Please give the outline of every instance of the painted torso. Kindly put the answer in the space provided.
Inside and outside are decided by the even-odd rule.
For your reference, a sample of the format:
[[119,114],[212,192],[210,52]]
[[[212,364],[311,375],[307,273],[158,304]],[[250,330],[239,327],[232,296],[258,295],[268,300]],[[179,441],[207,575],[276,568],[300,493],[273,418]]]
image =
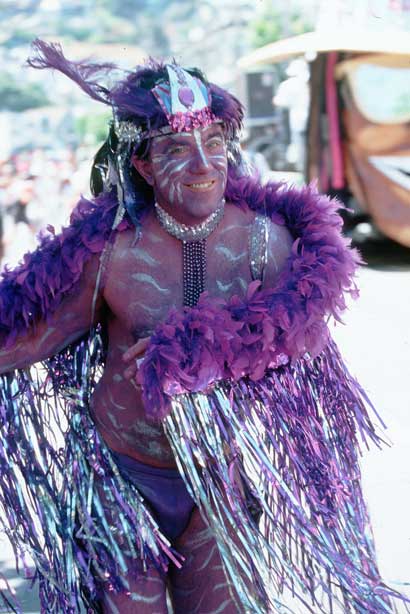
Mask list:
[[[173,456],[160,425],[148,422],[144,410],[139,389],[123,377],[124,365],[121,355],[139,339],[151,335],[157,324],[165,319],[170,309],[182,307],[182,254],[181,243],[166,233],[159,225],[155,217],[150,214],[143,221],[141,239],[135,244],[135,231],[128,230],[118,234],[111,254],[104,285],[104,299],[108,307],[108,352],[105,371],[94,394],[92,409],[97,426],[108,445],[113,449],[153,465],[164,466],[174,466]],[[252,211],[227,204],[224,218],[218,227],[207,240],[207,272],[206,289],[210,295],[226,299],[235,294],[243,296],[247,286],[252,281],[249,252],[249,237],[255,215]],[[272,285],[289,252],[290,240],[286,230],[272,224],[270,228],[270,247],[265,280],[266,284]]]

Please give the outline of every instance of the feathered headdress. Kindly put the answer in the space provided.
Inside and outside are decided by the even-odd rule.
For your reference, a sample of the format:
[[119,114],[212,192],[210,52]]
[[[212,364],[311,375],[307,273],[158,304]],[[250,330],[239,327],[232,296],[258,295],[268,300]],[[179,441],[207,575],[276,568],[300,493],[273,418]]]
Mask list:
[[114,63],[98,63],[90,61],[69,61],[64,55],[60,45],[36,39],[33,43],[34,55],[28,59],[28,65],[37,69],[52,68],[64,74],[73,81],[91,98],[112,108],[113,116],[108,138],[96,155],[91,178],[91,188],[94,195],[116,185],[119,199],[134,222],[138,223],[136,212],[136,183],[130,157],[135,154],[139,157],[146,155],[149,139],[160,134],[192,130],[216,122],[222,123],[228,140],[228,149],[237,150],[232,144],[237,140],[242,126],[243,108],[240,102],[227,91],[207,81],[203,73],[196,68],[183,68],[174,61],[168,64],[152,59],[130,71],[111,88],[102,84],[120,70]]

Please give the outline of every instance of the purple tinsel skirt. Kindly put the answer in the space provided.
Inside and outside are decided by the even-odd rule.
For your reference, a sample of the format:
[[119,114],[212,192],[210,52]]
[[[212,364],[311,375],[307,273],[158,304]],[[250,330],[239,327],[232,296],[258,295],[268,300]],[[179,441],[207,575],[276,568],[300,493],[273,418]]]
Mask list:
[[188,525],[195,503],[189,494],[182,478],[178,470],[171,468],[160,468],[145,464],[128,456],[112,451],[112,455],[123,478],[129,480],[138,490],[151,510],[162,532],[172,541],[180,535]]

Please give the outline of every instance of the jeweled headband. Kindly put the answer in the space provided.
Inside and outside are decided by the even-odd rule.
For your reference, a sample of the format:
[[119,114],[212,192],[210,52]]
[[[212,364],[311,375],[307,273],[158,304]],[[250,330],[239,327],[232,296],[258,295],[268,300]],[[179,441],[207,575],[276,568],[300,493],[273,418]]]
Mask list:
[[210,94],[204,82],[176,64],[166,65],[167,79],[159,82],[151,91],[154,96],[159,103],[168,121],[168,125],[155,130],[145,130],[132,121],[116,121],[114,125],[117,136],[121,143],[128,142],[137,144],[148,138],[152,138],[156,136],[185,131],[190,131],[196,128],[205,127],[214,122],[223,122],[214,115],[210,106],[211,100]]

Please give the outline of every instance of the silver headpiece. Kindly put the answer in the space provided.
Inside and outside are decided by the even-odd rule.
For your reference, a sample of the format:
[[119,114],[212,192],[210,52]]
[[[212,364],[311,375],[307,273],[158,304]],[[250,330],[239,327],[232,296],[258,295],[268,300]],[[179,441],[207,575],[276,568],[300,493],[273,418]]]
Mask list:
[[143,130],[132,122],[128,121],[119,121],[115,123],[115,131],[118,138],[120,144],[130,144],[134,142],[139,142],[142,140]]

